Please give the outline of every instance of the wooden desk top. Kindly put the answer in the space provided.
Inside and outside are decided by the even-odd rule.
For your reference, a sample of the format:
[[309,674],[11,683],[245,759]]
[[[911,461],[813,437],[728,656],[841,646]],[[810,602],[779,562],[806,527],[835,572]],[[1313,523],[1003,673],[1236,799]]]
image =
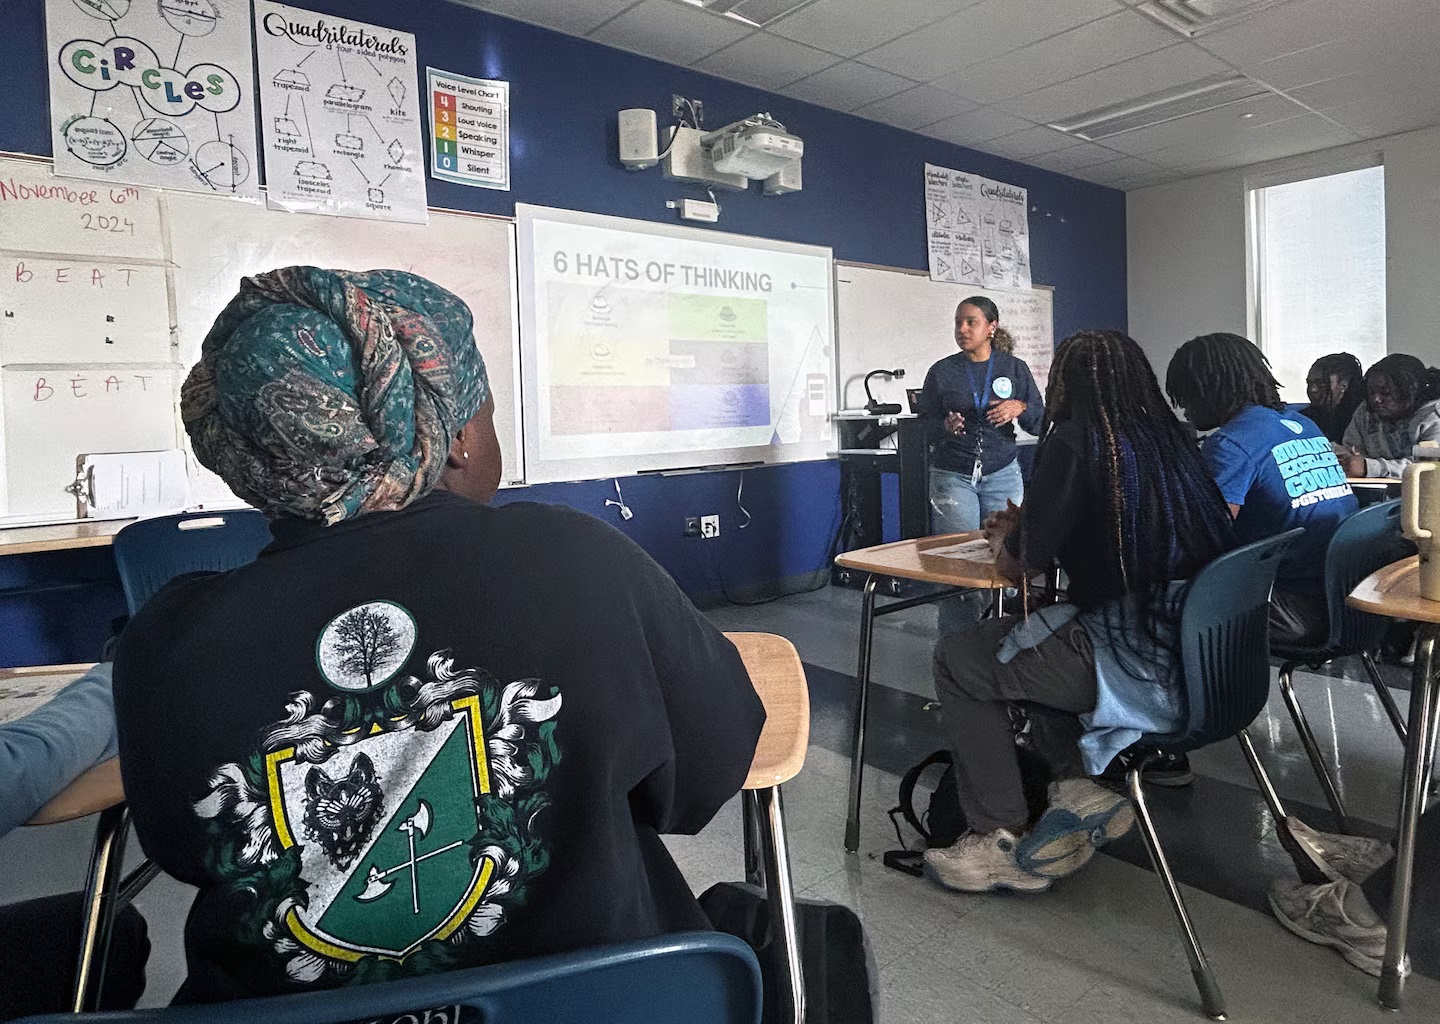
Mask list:
[[727,638],[737,647],[757,693],[765,706],[767,718],[758,742],[751,769],[743,788],[750,790],[773,787],[794,778],[803,765],[807,748],[810,717],[807,681],[801,661],[793,645],[783,637],[762,633],[726,633]]
[[1011,584],[996,572],[993,562],[988,557],[984,560],[952,557],[937,552],[952,549],[959,544],[982,539],[983,533],[971,532],[905,540],[843,553],[836,557],[835,563],[841,567],[894,577],[964,587],[991,589]]
[[1375,478],[1363,477],[1351,478],[1347,477],[1347,483],[1353,486],[1366,486],[1370,487],[1393,486],[1399,486],[1402,481],[1398,478],[1383,477]]
[[1419,556],[1417,555],[1393,563],[1365,578],[1348,596],[1347,603],[1352,608],[1385,616],[1440,624],[1440,601],[1432,601],[1419,596]]
[[97,813],[122,802],[124,798],[118,758],[112,758],[89,769],[46,804],[25,825],[36,826],[67,821]]
[[122,519],[118,520],[81,521],[56,525],[0,529],[0,556],[90,547],[112,546],[114,535],[136,520]]

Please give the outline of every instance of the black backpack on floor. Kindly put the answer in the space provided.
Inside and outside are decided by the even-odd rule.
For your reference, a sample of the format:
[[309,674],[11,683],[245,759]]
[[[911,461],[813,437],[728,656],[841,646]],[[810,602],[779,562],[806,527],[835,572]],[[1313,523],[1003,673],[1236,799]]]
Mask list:
[[[850,907],[824,900],[796,898],[797,927],[806,1001],[805,1024],[874,1024],[877,1018],[878,975],[872,953],[858,916]],[[789,1024],[777,1021],[776,983],[769,922],[769,903],[764,889],[744,883],[717,883],[699,897],[700,906],[716,930],[739,937],[754,949],[759,959],[764,989],[764,1024]]]
[[[887,866],[918,877],[923,874],[923,853],[925,849],[950,847],[964,834],[968,826],[958,800],[952,753],[941,748],[908,770],[900,780],[897,804],[888,813],[902,848],[884,853],[883,861]],[[1049,765],[1028,746],[1017,745],[1017,753],[1031,822],[1035,821],[1047,806],[1047,790],[1053,775]],[[915,789],[925,772],[935,766],[943,766],[926,809],[920,813],[915,806]],[[923,844],[919,849],[908,848],[900,823],[902,819],[917,833]]]

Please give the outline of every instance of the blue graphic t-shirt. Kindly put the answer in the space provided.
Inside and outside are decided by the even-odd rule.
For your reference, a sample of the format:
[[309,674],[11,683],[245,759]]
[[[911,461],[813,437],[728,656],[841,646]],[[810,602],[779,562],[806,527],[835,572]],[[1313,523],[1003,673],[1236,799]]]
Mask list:
[[1248,406],[1206,439],[1201,451],[1227,503],[1241,506],[1235,522],[1240,540],[1246,543],[1302,526],[1306,531],[1291,548],[1277,575],[1277,586],[1290,590],[1316,592],[1322,589],[1325,553],[1333,533],[1344,519],[1359,508],[1326,435],[1307,417],[1253,405]]

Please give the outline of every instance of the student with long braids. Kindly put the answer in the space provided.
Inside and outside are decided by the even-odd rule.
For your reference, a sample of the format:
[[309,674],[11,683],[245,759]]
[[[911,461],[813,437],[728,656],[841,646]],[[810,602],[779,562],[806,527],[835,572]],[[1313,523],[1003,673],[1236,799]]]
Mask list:
[[1365,374],[1365,403],[1356,410],[1343,438],[1347,451],[1342,454],[1341,461],[1347,475],[1354,477],[1399,477],[1411,458],[1413,447],[1421,441],[1440,440],[1440,375],[1412,355],[1394,353],[1377,361]]
[[[971,830],[950,848],[929,850],[925,859],[942,884],[961,891],[1040,890],[1089,861],[1097,846],[1128,831],[1134,819],[1126,799],[1089,780],[1144,732],[1169,732],[1183,720],[1175,631],[1185,579],[1234,544],[1232,520],[1192,441],[1167,404],[1144,354],[1131,338],[1114,331],[1086,331],[1066,339],[1054,356],[1035,466],[1024,506],[992,516],[986,529],[1000,572],[1018,584],[1058,563],[1068,573],[1070,604],[1043,608],[1024,619],[986,620],[938,642],[934,662],[935,681],[954,758],[959,801]],[[1030,827],[1007,705],[1022,701],[1051,712],[1033,712],[1035,748],[1053,767],[1048,808]]]
[[1324,586],[1324,563],[1329,541],[1342,522],[1359,507],[1328,439],[1316,424],[1300,413],[1287,413],[1265,355],[1250,341],[1234,334],[1218,333],[1194,338],[1177,350],[1167,370],[1166,391],[1198,430],[1212,431],[1200,449],[1235,519],[1238,539],[1247,543],[1301,526],[1306,531],[1289,549],[1279,569],[1271,601],[1271,640],[1291,646],[1311,646],[1324,643],[1329,627]]

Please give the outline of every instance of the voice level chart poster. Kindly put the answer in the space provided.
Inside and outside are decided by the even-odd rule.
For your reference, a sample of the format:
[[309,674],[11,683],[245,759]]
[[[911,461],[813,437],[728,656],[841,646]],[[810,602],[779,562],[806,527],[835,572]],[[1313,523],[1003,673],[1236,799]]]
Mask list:
[[46,0],[50,80],[52,147],[56,175],[255,198],[259,183],[253,105],[253,70],[249,0]]
[[344,19],[335,19],[265,0],[255,0],[255,25],[268,206],[286,211],[422,223],[428,220],[421,139],[421,105],[413,34]]

